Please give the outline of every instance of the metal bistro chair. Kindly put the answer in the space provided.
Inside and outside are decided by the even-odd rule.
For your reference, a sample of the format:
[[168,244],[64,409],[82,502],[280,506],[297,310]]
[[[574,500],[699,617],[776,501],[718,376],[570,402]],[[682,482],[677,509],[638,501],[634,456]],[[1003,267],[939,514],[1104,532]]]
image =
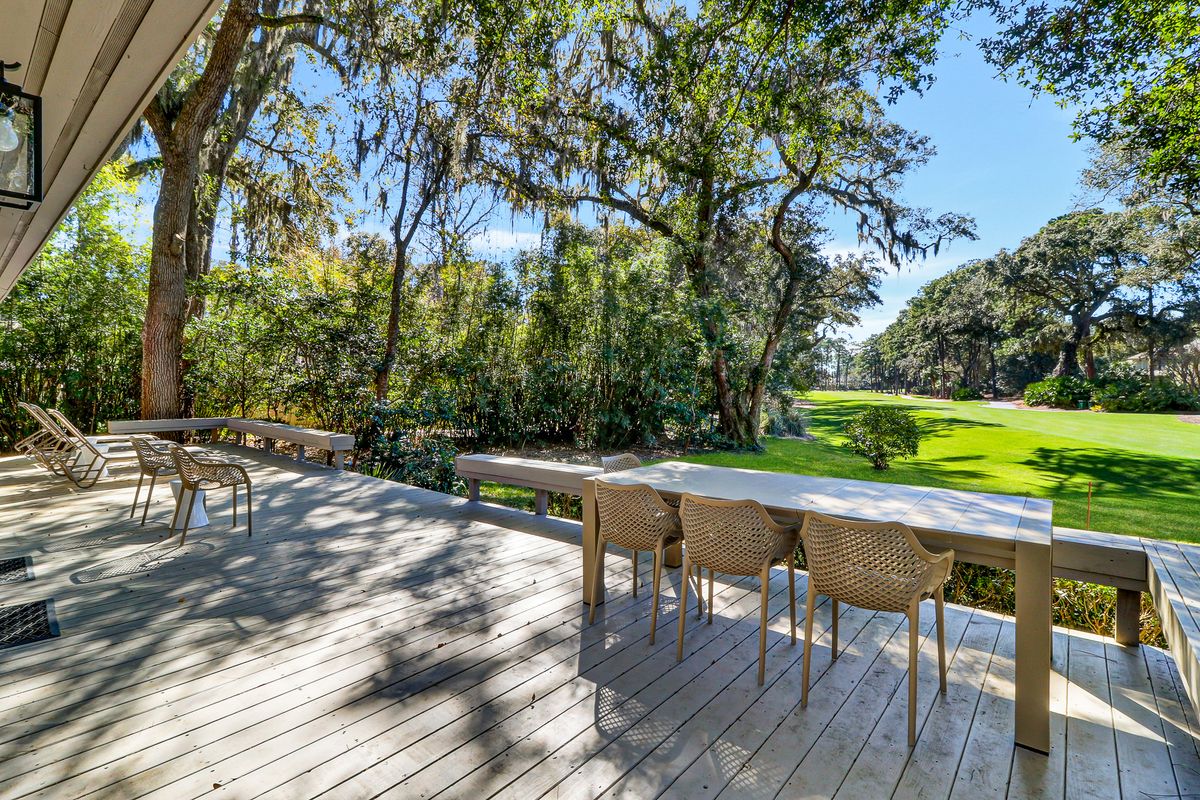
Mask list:
[[925,549],[909,527],[899,522],[870,523],[848,521],[811,512],[806,517],[801,534],[809,571],[805,644],[802,675],[803,686],[801,704],[806,707],[809,688],[814,598],[821,593],[832,600],[832,659],[838,657],[837,626],[839,601],[870,610],[906,613],[909,623],[908,744],[911,748],[916,742],[916,719],[919,603],[928,598],[935,599],[940,691],[946,693],[946,672],[943,622],[944,614],[943,586],[950,573],[955,558],[952,549],[936,555]]
[[157,477],[177,474],[176,459],[164,443],[158,446],[154,444],[159,441],[151,435],[139,434],[128,437],[136,454],[140,471],[138,484],[130,514],[131,519],[136,511],[144,479],[148,474],[151,478],[140,525],[145,525],[149,507]]
[[[759,502],[752,500],[717,500],[684,493],[681,499],[681,517],[684,534],[684,571],[696,566],[709,571],[709,620],[711,624],[714,571],[737,576],[759,576],[761,581],[758,685],[764,684],[770,567],[779,563],[787,563],[789,584],[789,606],[792,645],[796,644],[796,613],[794,559],[799,525],[784,526],[775,522]],[[681,605],[677,659],[682,661],[687,599],[685,586]]]
[[[596,481],[596,500],[599,523],[598,553],[593,561],[592,586],[596,584],[602,558],[609,541],[632,551],[633,595],[638,596],[638,553],[649,550],[654,554],[653,577],[653,605],[649,642],[653,645],[655,638],[665,548],[683,539],[678,513],[661,499],[654,489],[644,484],[620,485]],[[598,603],[593,602],[589,612],[589,625],[593,623]]]
[[237,486],[244,486],[246,494],[246,511],[248,536],[252,536],[252,509],[251,482],[245,469],[239,465],[215,459],[199,459],[179,445],[171,444],[169,450],[175,460],[175,467],[182,485],[179,501],[181,506],[184,492],[190,492],[190,497],[184,518],[180,546],[185,543],[197,492],[229,487],[233,490],[233,528],[237,523]]

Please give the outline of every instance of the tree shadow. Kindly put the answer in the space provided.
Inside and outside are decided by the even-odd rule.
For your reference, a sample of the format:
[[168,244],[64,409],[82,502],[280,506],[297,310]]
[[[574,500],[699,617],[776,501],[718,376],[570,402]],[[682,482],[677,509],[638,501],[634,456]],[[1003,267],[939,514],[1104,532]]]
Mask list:
[[1065,449],[1039,447],[1026,459],[1020,462],[1040,473],[1057,492],[1077,494],[1086,493],[1086,482],[1091,481],[1096,489],[1103,487],[1119,487],[1126,492],[1144,496],[1176,495],[1200,487],[1200,460],[1156,456],[1108,448],[1087,448]]

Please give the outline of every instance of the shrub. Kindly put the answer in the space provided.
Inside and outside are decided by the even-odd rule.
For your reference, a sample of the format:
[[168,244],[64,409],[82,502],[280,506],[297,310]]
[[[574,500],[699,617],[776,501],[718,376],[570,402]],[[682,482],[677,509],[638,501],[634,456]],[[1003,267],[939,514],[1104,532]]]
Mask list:
[[983,393],[976,388],[972,387],[958,387],[953,390],[951,394],[951,399],[955,401],[971,401],[982,400],[984,397]]
[[905,409],[886,406],[873,406],[851,418],[844,428],[847,439],[845,446],[854,452],[869,459],[876,470],[887,470],[891,460],[896,458],[911,457],[917,454],[922,435],[921,431],[914,417]]
[[771,407],[766,413],[766,423],[763,428],[766,435],[783,438],[807,438],[809,421],[807,415],[801,410],[794,407]]
[[1090,404],[1093,389],[1087,381],[1071,376],[1060,376],[1029,384],[1024,390],[1024,403],[1030,406],[1045,406],[1068,409]]
[[1168,411],[1194,411],[1200,409],[1200,398],[1183,387],[1169,380],[1159,379],[1151,381],[1147,376],[1126,374],[1108,377],[1099,382],[1091,398],[1099,410],[1113,412],[1131,412],[1152,413]]

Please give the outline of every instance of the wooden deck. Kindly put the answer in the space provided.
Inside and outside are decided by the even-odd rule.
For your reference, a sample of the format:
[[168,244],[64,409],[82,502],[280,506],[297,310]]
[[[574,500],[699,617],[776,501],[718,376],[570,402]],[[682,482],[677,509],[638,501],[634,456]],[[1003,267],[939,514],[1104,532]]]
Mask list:
[[784,574],[776,575],[766,687],[755,686],[758,597],[755,579],[718,584],[714,623],[690,622],[684,662],[674,662],[677,571],[669,578],[656,645],[647,645],[649,592],[631,598],[628,559],[608,559],[610,598],[590,629],[580,599],[580,526],[224,446],[255,478],[255,537],[229,527],[228,496],[209,495],[210,527],[194,530],[185,548],[160,538],[170,514],[169,492],[161,490],[145,529],[126,519],[135,481],[109,478],[90,491],[74,491],[16,458],[0,459],[0,558],[32,555],[36,580],[0,586],[0,605],[54,597],[62,634],[54,640],[0,651],[0,797],[462,798],[607,797],[639,798],[998,797],[1200,797],[1197,725],[1170,657],[1155,648],[1125,649],[1099,637],[1055,630],[1051,756],[1012,748],[1013,627],[1010,620],[960,607],[948,607],[949,693],[937,695],[935,641],[927,637],[922,654],[919,744],[905,748],[907,629],[902,617],[845,609],[840,624],[845,653],[830,668],[827,602],[818,611],[813,693],[807,710],[798,709],[801,650],[788,644]]

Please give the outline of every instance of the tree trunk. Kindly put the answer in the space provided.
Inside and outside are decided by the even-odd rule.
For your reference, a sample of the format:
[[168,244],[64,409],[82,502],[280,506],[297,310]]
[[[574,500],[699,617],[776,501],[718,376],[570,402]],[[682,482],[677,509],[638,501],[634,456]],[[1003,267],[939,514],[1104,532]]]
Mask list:
[[161,183],[153,220],[154,234],[152,243],[146,315],[144,320],[141,397],[142,419],[176,418],[180,415],[181,362],[184,324],[187,308],[186,278],[187,274],[186,249],[187,227],[195,178],[195,161],[164,153]]
[[407,251],[407,242],[401,231],[401,220],[398,216],[393,225],[395,248],[395,258],[392,277],[389,306],[389,315],[387,327],[384,354],[376,375],[376,400],[381,401],[386,400],[392,368],[394,364],[399,335],[399,321],[402,304],[403,285],[406,277]]

